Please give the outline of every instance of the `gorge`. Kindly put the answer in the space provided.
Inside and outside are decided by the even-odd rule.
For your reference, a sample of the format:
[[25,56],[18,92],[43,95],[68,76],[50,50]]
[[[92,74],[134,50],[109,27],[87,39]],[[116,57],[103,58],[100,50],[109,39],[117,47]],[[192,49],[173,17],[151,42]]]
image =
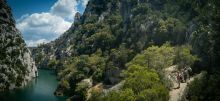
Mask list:
[[[39,100],[52,101],[62,101],[67,99],[71,101],[170,101],[173,96],[168,94],[174,90],[175,82],[185,86],[181,92],[181,96],[177,96],[178,100],[189,101],[216,101],[220,100],[220,89],[218,85],[220,78],[219,66],[220,56],[220,36],[219,32],[220,10],[220,4],[219,0],[128,0],[89,0],[84,13],[76,13],[72,26],[56,40],[28,49],[19,32],[15,27],[15,22],[13,19],[10,8],[6,5],[6,0],[0,0],[0,30],[0,87],[0,91],[5,91],[26,85],[27,86],[13,93],[0,93],[6,101],[15,98],[31,101]],[[194,79],[187,83],[185,80],[180,81],[178,75],[182,73],[187,68],[191,68],[190,76]],[[30,80],[38,75],[36,67],[37,65],[40,77]],[[51,71],[41,70],[44,69],[51,69],[55,75],[51,75]],[[194,78],[196,74],[201,74],[199,78]],[[165,71],[172,67],[172,71],[168,72]],[[66,97],[56,97],[63,94]],[[28,80],[31,83],[27,84]]]

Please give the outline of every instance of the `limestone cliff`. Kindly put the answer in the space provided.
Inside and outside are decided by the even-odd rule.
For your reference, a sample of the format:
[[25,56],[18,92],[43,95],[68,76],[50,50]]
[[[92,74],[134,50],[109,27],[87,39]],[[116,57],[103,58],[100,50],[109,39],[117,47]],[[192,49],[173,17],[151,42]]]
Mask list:
[[4,91],[10,89],[14,89],[14,88],[26,85],[27,82],[38,75],[37,73],[37,69],[33,60],[31,56],[31,53],[26,46],[26,45],[19,31],[15,26],[15,22],[12,15],[10,7],[7,4],[6,0],[0,0],[0,72],[0,91]]

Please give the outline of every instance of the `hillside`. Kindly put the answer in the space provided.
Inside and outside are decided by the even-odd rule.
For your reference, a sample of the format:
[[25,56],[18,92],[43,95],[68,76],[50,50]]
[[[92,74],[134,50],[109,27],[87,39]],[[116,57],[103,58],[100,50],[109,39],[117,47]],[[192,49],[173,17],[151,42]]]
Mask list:
[[28,81],[37,76],[37,69],[33,60],[31,56],[31,54],[22,38],[21,34],[15,26],[15,22],[12,15],[10,7],[7,4],[6,0],[0,0],[0,72],[0,91],[5,91],[26,85]]
[[[77,13],[72,27],[56,40],[47,44],[43,44],[32,50],[33,56],[39,68],[51,68],[56,70],[61,83],[57,89],[56,94],[63,94],[72,96],[72,99],[84,100],[87,99],[86,91],[102,82],[103,85],[102,89],[108,89],[124,80],[125,80],[124,86],[117,92],[113,92],[106,96],[98,93],[91,97],[98,101],[97,96],[99,95],[98,100],[113,101],[116,96],[120,96],[121,100],[131,101],[136,100],[156,100],[161,101],[168,100],[169,96],[168,92],[170,88],[169,81],[166,80],[163,75],[164,71],[162,69],[176,64],[180,69],[186,66],[191,66],[194,72],[200,72],[201,70],[205,70],[212,74],[219,70],[219,63],[217,62],[219,59],[219,22],[219,1],[215,0],[198,0],[194,1],[188,0],[106,0],[90,0],[83,15]],[[139,88],[137,87],[140,85],[144,85]],[[131,96],[127,99],[125,98]]]

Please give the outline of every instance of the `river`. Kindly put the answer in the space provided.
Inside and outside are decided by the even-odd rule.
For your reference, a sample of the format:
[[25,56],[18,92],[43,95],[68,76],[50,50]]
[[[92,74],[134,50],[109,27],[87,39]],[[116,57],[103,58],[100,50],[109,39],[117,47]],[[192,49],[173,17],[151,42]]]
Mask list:
[[66,97],[58,97],[53,94],[58,84],[58,81],[56,80],[56,76],[53,71],[49,70],[44,70],[40,69],[38,70],[39,76],[39,77],[29,82],[28,85],[23,88],[18,89],[13,91],[10,91],[0,95],[0,101],[65,101],[66,99]]

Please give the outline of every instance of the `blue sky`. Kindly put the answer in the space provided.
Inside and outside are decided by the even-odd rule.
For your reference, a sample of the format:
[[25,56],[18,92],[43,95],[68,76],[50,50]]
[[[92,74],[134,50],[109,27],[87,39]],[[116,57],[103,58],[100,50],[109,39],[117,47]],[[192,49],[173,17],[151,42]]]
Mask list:
[[50,42],[50,41],[54,40],[64,33],[71,26],[74,21],[74,16],[76,12],[80,12],[82,14],[89,0],[7,0],[9,5],[12,9],[14,17],[16,21],[16,27],[21,31],[25,41],[26,42],[28,46],[37,46],[38,44]]

